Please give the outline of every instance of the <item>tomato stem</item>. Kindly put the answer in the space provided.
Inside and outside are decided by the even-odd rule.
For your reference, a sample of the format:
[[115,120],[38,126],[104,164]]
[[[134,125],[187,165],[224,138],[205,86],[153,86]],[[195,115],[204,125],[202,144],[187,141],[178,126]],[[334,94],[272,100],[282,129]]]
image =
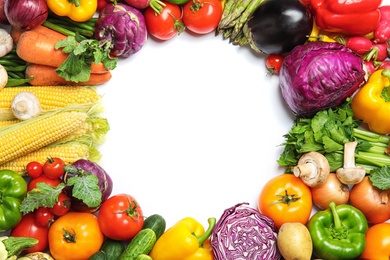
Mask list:
[[283,203],[289,205],[294,202],[298,201],[300,198],[301,197],[296,197],[295,198],[296,194],[289,195],[286,189],[285,191],[285,195],[274,195],[280,198],[280,199],[269,204],[271,205],[274,205],[279,203]]
[[73,232],[74,233],[72,233],[67,230],[63,228],[63,234],[64,232],[63,236],[66,242],[71,243],[76,243],[76,233],[72,228]]

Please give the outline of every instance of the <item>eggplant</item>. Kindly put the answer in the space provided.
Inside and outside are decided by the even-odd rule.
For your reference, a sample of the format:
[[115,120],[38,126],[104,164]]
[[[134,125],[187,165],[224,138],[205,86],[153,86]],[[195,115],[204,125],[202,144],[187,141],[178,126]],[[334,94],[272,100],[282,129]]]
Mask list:
[[243,28],[244,35],[248,39],[250,47],[257,52],[268,54],[274,53],[281,54],[285,54],[289,52],[295,47],[305,43],[312,30],[313,24],[313,18],[309,9],[298,0],[266,0],[258,7],[255,10],[246,22]]

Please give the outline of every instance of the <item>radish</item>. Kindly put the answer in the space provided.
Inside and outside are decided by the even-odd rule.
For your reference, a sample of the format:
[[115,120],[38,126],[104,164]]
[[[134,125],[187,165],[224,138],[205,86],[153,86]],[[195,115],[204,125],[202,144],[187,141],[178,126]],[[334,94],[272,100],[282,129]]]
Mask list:
[[376,70],[374,63],[375,62],[365,60],[364,63],[364,68],[366,72],[366,81]]
[[360,55],[363,55],[369,51],[370,51],[373,46],[374,43],[369,39],[363,36],[355,36],[348,38],[345,44],[346,46],[347,47],[356,53]]
[[382,19],[384,20],[380,20],[377,27],[374,31],[374,41],[380,43],[386,42],[386,41],[390,39],[390,20],[388,19]]
[[125,0],[125,2],[129,5],[138,9],[141,10],[145,9],[150,6],[155,12],[156,14],[160,14],[163,8],[164,5],[165,7],[165,3],[159,0]]
[[382,61],[378,69],[390,69],[390,61],[389,59],[385,59],[387,60]]
[[379,19],[383,20],[385,19],[390,20],[390,5],[386,5],[379,7],[379,12],[380,10],[381,18]]
[[374,44],[370,51],[363,55],[363,59],[367,61],[380,62],[385,60],[388,56],[388,52],[387,50],[388,46],[387,42],[383,43],[374,43]]

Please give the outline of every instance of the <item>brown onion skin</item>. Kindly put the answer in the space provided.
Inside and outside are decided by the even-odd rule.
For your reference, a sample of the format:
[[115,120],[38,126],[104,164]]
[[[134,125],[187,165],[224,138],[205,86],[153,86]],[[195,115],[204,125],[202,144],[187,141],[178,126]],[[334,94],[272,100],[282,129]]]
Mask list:
[[365,176],[362,182],[354,185],[351,190],[350,195],[350,204],[361,211],[366,217],[368,222],[372,224],[376,224],[384,222],[390,218],[390,201],[386,201],[386,199],[390,199],[390,189],[383,191],[373,186],[371,181],[368,176]]
[[335,173],[330,173],[325,183],[317,187],[312,187],[310,188],[312,195],[313,203],[320,209],[325,209],[329,207],[329,202],[333,202],[337,205],[345,204],[349,202],[350,191],[348,185],[344,184],[340,182]]
[[48,15],[48,7],[45,0],[5,0],[4,5],[4,12],[9,24],[17,29],[30,30],[42,24],[47,19]]

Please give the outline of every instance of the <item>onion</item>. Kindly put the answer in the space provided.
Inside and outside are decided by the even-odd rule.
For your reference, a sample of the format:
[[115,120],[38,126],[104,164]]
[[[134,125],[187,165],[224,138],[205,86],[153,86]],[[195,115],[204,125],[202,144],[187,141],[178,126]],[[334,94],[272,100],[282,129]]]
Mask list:
[[281,259],[281,256],[277,246],[277,230],[272,220],[262,214],[257,210],[246,205],[249,203],[241,203],[225,210],[221,217],[216,224],[214,228],[210,239],[215,260],[238,259],[245,259],[258,260],[262,259],[271,260],[276,260]]
[[321,209],[325,209],[329,207],[329,203],[333,201],[336,205],[345,204],[348,202],[350,193],[348,185],[341,183],[337,177],[335,173],[330,173],[325,183],[319,186],[310,188],[312,195],[313,203]]
[[7,17],[6,18],[4,10],[5,0],[0,0],[0,24],[7,25],[9,24]]
[[350,193],[350,204],[361,211],[366,217],[368,222],[372,224],[376,224],[384,222],[390,218],[390,205],[389,200],[390,194],[390,190],[381,190],[374,186],[367,175],[363,180],[363,181],[353,186]]
[[4,7],[4,12],[9,24],[18,29],[30,30],[40,25],[47,19],[48,15],[48,7],[45,0],[5,0]]

